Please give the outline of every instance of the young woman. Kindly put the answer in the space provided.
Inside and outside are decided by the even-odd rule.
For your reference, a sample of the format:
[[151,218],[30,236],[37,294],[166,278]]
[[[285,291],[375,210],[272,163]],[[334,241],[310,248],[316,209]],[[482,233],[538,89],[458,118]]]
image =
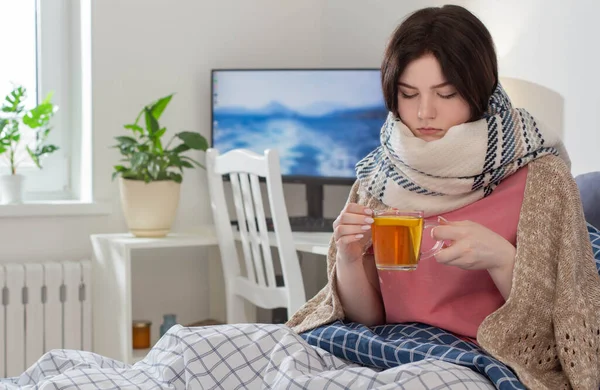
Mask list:
[[[432,231],[436,239],[453,240],[453,244],[436,255],[435,260],[423,262],[414,273],[377,272],[372,254],[363,256],[370,234],[372,210],[364,205],[349,202],[334,224],[337,250],[337,282],[339,295],[347,319],[368,325],[415,321],[428,323],[473,338],[481,321],[501,306],[510,293],[518,218],[526,177],[526,165],[520,171],[513,168],[495,179],[505,179],[486,199],[482,189],[473,197],[470,185],[455,189],[446,186],[451,168],[471,184],[483,161],[473,161],[474,154],[465,161],[457,152],[464,147],[477,148],[466,153],[480,152],[488,145],[486,124],[482,119],[488,107],[488,102],[497,86],[497,62],[492,38],[481,22],[465,9],[457,6],[449,6],[439,9],[424,9],[411,16],[395,32],[387,49],[382,67],[382,82],[386,104],[392,115],[388,123],[393,128],[388,136],[394,137],[396,149],[406,148],[405,158],[416,159],[412,168],[419,171],[419,164],[427,164],[427,172],[439,177],[441,192],[455,192],[452,196],[465,199],[446,204],[444,198],[419,195],[432,206],[415,204],[429,214],[429,219],[439,219],[446,225]],[[370,175],[361,164],[359,177],[367,187]],[[375,172],[395,167],[392,159],[387,163],[382,163]],[[407,203],[399,198],[397,204],[383,203],[407,210]],[[480,126],[458,126],[481,120]],[[431,247],[430,240],[425,236],[423,248]]]
[[[299,333],[341,318],[370,326],[388,323],[420,322],[439,327],[474,340],[498,359],[512,366],[525,384],[534,388],[586,385],[597,388],[600,382],[598,350],[587,327],[599,328],[600,282],[594,264],[578,192],[569,169],[569,159],[559,139],[524,110],[514,108],[498,82],[497,60],[491,35],[481,21],[463,7],[449,5],[439,8],[426,8],[412,14],[396,29],[390,40],[381,66],[383,94],[390,114],[381,131],[381,145],[357,164],[357,179],[346,205],[336,220],[328,258],[329,284],[292,317],[287,324]],[[371,226],[375,209],[423,210],[427,219],[441,223],[423,236],[422,249],[431,248],[437,239],[448,244],[432,258],[422,260],[414,272],[377,270],[371,248]]]

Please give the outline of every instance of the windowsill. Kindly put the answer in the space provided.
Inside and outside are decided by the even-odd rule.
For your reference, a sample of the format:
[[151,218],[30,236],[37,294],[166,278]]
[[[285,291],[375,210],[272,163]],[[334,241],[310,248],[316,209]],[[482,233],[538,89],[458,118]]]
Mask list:
[[70,216],[108,215],[112,213],[112,205],[108,203],[86,202],[70,200],[66,201],[39,201],[27,202],[20,204],[16,204],[0,205],[0,217],[45,217]]

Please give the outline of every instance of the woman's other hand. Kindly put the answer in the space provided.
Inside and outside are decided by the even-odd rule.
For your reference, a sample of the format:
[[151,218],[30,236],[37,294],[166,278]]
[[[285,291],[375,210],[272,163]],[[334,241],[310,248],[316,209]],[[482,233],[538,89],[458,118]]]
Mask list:
[[432,237],[437,240],[451,241],[451,245],[439,251],[435,256],[436,260],[440,263],[468,270],[475,270],[512,269],[516,252],[516,248],[502,236],[479,224],[471,221],[459,221],[451,222],[439,217],[440,225],[432,229]]

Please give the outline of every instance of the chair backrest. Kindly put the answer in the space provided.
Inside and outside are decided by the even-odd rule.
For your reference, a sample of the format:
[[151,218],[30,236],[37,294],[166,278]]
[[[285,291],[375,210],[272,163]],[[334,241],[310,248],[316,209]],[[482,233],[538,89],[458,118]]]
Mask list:
[[[215,149],[209,149],[206,156],[211,205],[215,225],[218,238],[224,275],[227,301],[227,323],[247,322],[240,304],[240,297],[257,306],[267,309],[286,307],[290,316],[305,303],[306,299],[298,257],[295,248],[283,194],[279,157],[275,150],[266,150],[264,155],[241,149],[230,151],[222,155]],[[275,239],[282,271],[284,286],[277,286],[274,265],[271,253],[271,243],[265,220],[265,210],[261,191],[260,178],[265,179],[274,232],[270,237]],[[231,225],[231,219],[228,211],[223,181],[223,175],[229,175],[236,215],[240,232]],[[242,272],[235,241],[238,234],[241,243],[245,272]]]

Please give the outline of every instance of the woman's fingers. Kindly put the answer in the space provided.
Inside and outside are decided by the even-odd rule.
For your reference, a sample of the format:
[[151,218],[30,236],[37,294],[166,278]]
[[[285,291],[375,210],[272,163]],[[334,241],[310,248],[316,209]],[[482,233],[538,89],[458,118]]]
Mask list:
[[334,229],[340,225],[349,224],[364,225],[373,223],[373,219],[371,218],[372,210],[362,205],[359,205],[355,203],[348,203],[336,219],[333,224]]
[[364,235],[372,227],[368,224],[358,225],[342,224],[337,226],[334,231],[334,236],[336,240],[340,239],[341,237],[355,235]]
[[334,222],[334,238],[337,244],[342,246],[351,244],[370,237],[370,233],[371,225],[374,221],[372,217],[373,211],[368,207],[354,203],[348,203]]
[[431,233],[432,238],[439,241],[443,240],[452,241],[456,241],[465,236],[465,227],[461,226],[449,225],[440,225],[432,228]]
[[364,234],[357,234],[355,235],[345,235],[338,239],[336,239],[336,243],[338,246],[347,245],[352,243],[357,242],[364,238]]
[[436,261],[443,264],[447,264],[459,258],[465,254],[465,250],[461,242],[459,242],[451,246],[444,248],[434,255]]
[[348,203],[345,207],[342,213],[352,213],[357,214],[372,215],[372,210],[364,205],[360,205],[355,203]]
[[352,214],[346,213],[340,215],[340,225],[370,225],[375,221],[372,217],[362,214]]

